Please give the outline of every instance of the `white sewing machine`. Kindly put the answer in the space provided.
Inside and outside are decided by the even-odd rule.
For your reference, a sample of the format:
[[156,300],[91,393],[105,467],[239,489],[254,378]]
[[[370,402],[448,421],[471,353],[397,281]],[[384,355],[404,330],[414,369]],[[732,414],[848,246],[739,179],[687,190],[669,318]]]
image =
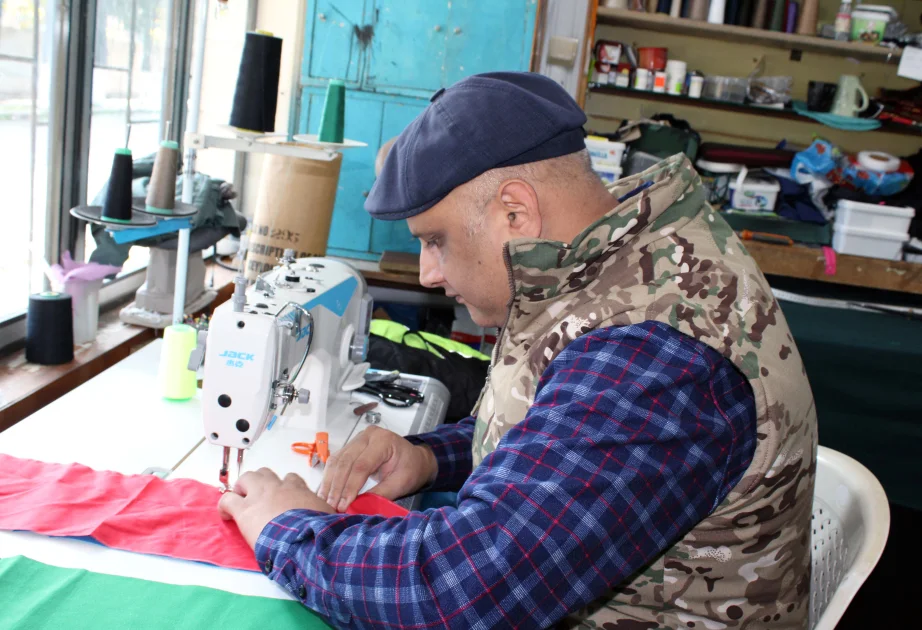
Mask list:
[[[318,485],[323,473],[310,469],[307,459],[290,450],[296,441],[313,442],[318,432],[328,432],[330,453],[337,450],[371,422],[405,435],[430,430],[443,421],[449,393],[442,383],[425,377],[401,375],[400,382],[421,392],[421,401],[403,408],[391,407],[369,394],[355,391],[364,386],[369,364],[364,362],[373,305],[363,276],[348,264],[325,258],[293,259],[293,252],[287,249],[278,267],[260,276],[249,289],[240,277],[233,298],[216,309],[210,324],[205,347],[202,410],[205,434],[209,443],[222,448],[219,478],[225,488],[230,487],[228,471],[231,449],[236,447],[239,476],[245,449],[254,454],[254,463],[268,466],[281,475],[293,471],[305,477],[312,488]],[[356,415],[356,408],[378,401],[377,413]]]

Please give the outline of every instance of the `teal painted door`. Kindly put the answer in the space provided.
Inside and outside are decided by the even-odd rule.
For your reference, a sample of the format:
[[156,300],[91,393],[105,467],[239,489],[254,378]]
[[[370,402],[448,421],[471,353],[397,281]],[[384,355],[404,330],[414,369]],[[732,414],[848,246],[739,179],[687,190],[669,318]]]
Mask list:
[[320,0],[309,3],[304,48],[301,71],[302,81],[340,79],[355,87],[360,84],[365,58],[362,38],[357,36],[356,27],[360,27],[366,23],[366,4],[369,12],[373,12],[373,0]]
[[312,0],[308,4],[301,69],[301,90],[296,94],[293,110],[299,113],[290,126],[291,133],[317,133],[327,83],[333,77],[347,81],[345,137],[369,144],[363,149],[345,149],[328,247],[330,254],[375,259],[384,251],[419,252],[419,244],[410,237],[405,221],[385,222],[370,219],[362,205],[374,182],[374,159],[381,145],[398,134],[425,108],[432,93],[472,74],[501,70],[528,70],[532,46],[537,0]]
[[[366,142],[368,147],[343,150],[343,159],[328,243],[329,253],[344,256],[377,259],[384,250],[419,252],[409,233],[405,221],[391,222],[375,220],[364,210],[364,202],[374,182],[374,159],[382,144],[399,133],[424,109],[425,103],[417,99],[392,99],[377,94],[347,90],[345,128],[346,136]],[[308,133],[317,133],[325,95],[324,88],[308,88],[303,91],[301,102],[307,105],[302,107],[299,128]]]
[[370,57],[363,88],[369,90],[395,93],[430,94],[443,85],[443,79],[446,53],[449,10],[449,3],[429,0],[376,0],[375,5],[374,39],[371,46]]
[[477,0],[454,0],[450,3],[449,30],[444,64],[443,85],[450,85],[470,75],[502,70],[525,70],[529,68],[533,39],[532,35],[535,21],[536,0],[481,1]]

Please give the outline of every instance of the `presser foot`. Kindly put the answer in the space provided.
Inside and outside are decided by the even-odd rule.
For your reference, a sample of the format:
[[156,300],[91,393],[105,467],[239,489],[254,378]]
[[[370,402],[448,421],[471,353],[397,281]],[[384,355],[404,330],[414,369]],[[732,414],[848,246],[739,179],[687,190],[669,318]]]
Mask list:
[[219,481],[221,485],[221,493],[232,490],[229,484],[229,471],[230,447],[223,447],[223,454],[222,465],[219,471]]

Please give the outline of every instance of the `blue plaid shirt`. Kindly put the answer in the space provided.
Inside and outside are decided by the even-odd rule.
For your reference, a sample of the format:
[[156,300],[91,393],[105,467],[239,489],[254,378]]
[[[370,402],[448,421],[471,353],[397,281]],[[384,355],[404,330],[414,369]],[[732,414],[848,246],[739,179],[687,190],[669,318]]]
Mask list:
[[526,418],[507,432],[494,452],[472,471],[473,418],[410,439],[430,446],[439,461],[434,489],[459,489],[458,507],[412,512],[404,518],[327,515],[305,510],[287,511],[267,525],[256,543],[257,559],[267,575],[335,625],[368,628],[427,628],[546,627],[593,601],[656,558],[714,510],[740,478],[753,458],[756,440],[756,415],[752,388],[731,363],[714,350],[661,323],[649,323],[601,329],[576,339],[549,365],[538,385],[535,400]]

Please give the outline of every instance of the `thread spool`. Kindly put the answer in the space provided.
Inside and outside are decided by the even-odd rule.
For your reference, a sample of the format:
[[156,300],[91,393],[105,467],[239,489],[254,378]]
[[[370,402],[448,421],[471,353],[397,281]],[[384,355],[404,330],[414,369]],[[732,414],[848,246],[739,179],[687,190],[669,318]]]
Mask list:
[[799,7],[796,1],[790,0],[787,6],[787,13],[784,32],[789,33],[794,33],[796,28]]
[[779,32],[784,29],[785,17],[785,11],[786,7],[785,0],[774,0],[770,13],[770,17],[768,26],[769,30]]
[[689,13],[689,18],[694,20],[705,21],[707,20],[709,9],[709,0],[691,0],[691,7]]
[[70,362],[74,359],[73,346],[73,320],[71,296],[60,292],[43,292],[29,296],[26,330],[26,358],[28,362],[44,365],[56,365]]
[[120,148],[115,151],[106,196],[103,207],[101,218],[111,222],[129,224],[132,220],[132,199],[131,192],[132,186],[133,164],[131,151],[126,148]]
[[725,0],[711,0],[709,7],[708,18],[708,23],[719,24],[723,24],[726,10],[726,4]]
[[749,26],[755,6],[755,0],[741,0],[739,12],[735,24],[739,26]]
[[799,34],[814,36],[817,34],[818,4],[818,0],[803,0],[800,10],[800,15],[797,26],[796,32]]
[[176,179],[179,150],[178,144],[174,141],[162,141],[156,156],[151,177],[148,186],[146,201],[146,211],[155,214],[171,214],[175,207]]
[[344,138],[345,85],[343,81],[333,79],[328,85],[320,125],[319,142],[342,143]]
[[188,369],[188,363],[192,352],[197,344],[197,332],[195,328],[184,324],[178,324],[165,327],[158,374],[161,394],[164,398],[171,400],[187,400],[195,396],[197,388],[197,377],[195,372]]
[[282,39],[275,37],[270,33],[259,31],[246,33],[243,51],[241,58],[233,104],[229,124],[240,129],[257,132],[274,132],[281,61]]
[[768,0],[756,0],[750,24],[751,28],[764,29],[767,27],[769,4]]

